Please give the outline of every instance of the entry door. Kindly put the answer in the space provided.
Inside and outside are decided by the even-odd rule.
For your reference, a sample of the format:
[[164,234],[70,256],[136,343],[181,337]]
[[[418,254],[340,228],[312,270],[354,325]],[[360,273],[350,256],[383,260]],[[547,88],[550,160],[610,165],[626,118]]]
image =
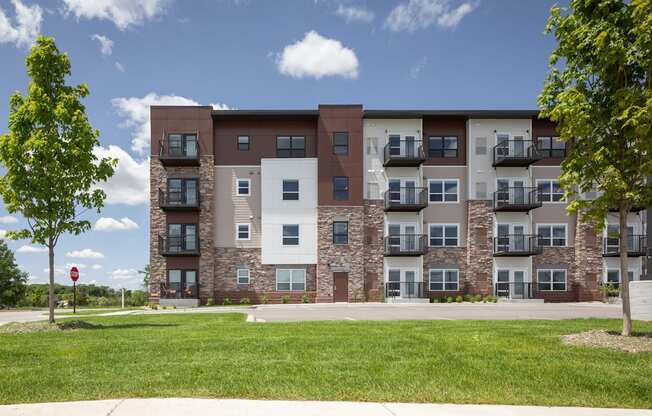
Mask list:
[[417,247],[416,225],[412,224],[404,224],[401,226],[403,237],[403,245],[402,249],[405,251],[416,251]]
[[513,289],[511,294],[511,298],[520,299],[524,299],[525,297],[524,279],[525,271],[513,271]]
[[416,156],[416,141],[414,136],[406,136],[404,142],[404,155],[409,158],[412,158]]
[[524,251],[526,247],[525,234],[523,225],[513,225],[513,246],[516,251]]
[[400,285],[401,271],[398,269],[392,269],[388,271],[387,294],[390,297],[400,297]]
[[496,292],[496,296],[503,297],[509,297],[510,292],[509,275],[509,270],[498,270],[497,273]]
[[416,272],[411,270],[407,270],[409,271],[405,271],[405,289],[403,294],[402,292],[402,297],[409,297],[407,298],[413,297],[417,294],[416,285]]
[[518,204],[521,205],[525,204],[525,198],[526,200],[525,191],[525,182],[522,180],[514,180],[512,183],[512,189],[514,201],[514,204]]
[[510,247],[510,239],[509,235],[510,231],[510,227],[509,224],[497,224],[497,247],[498,251],[508,251]]
[[333,275],[334,287],[333,294],[335,302],[348,302],[348,272],[334,272]]
[[407,204],[415,204],[416,202],[416,181],[414,180],[405,180],[403,185],[405,194],[404,196],[405,200],[404,203]]
[[516,135],[518,136],[513,136],[512,145],[512,156],[514,157],[518,157],[522,158],[525,157],[525,146],[524,137],[521,135]]

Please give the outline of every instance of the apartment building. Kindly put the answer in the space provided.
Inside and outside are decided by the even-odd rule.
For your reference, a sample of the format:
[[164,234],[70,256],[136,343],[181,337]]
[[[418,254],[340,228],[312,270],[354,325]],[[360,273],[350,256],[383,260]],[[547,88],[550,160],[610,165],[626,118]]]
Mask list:
[[[446,111],[364,110],[361,105],[321,105],[315,110],[214,110],[209,107],[151,106],[151,160],[150,255],[152,300],[167,304],[190,305],[212,301],[290,302],[427,301],[431,298],[472,294],[491,294],[507,299],[542,299],[548,301],[576,301],[600,299],[600,284],[620,281],[617,213],[612,214],[602,235],[567,213],[557,179],[566,151],[551,122],[539,119],[536,111]],[[640,279],[645,272],[647,218],[643,209],[629,213],[629,279]]]

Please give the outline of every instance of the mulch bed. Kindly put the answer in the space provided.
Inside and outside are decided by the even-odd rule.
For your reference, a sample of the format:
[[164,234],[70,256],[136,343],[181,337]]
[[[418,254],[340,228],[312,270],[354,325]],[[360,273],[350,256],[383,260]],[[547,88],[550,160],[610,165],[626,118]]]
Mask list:
[[590,331],[562,336],[562,342],[567,345],[600,348],[610,348],[632,353],[647,352],[652,352],[652,334],[648,333],[635,333],[630,337],[625,337],[616,332],[603,330],[592,330]]

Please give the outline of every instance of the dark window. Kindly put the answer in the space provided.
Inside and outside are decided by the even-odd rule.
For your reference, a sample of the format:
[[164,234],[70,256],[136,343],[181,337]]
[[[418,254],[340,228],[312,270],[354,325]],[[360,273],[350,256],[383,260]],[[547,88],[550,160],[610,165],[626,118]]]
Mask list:
[[182,251],[192,251],[197,250],[198,246],[197,235],[197,224],[168,224],[168,231],[167,242],[168,246],[167,248],[169,252]]
[[246,151],[250,150],[250,140],[249,136],[238,136],[237,139],[237,145],[238,151]]
[[305,157],[305,137],[299,136],[277,136],[277,157],[284,158],[301,158]]
[[337,221],[333,223],[333,244],[343,245],[348,244],[348,222],[344,221]]
[[198,293],[197,290],[197,270],[188,270],[170,269],[168,272],[168,287],[163,297],[170,298],[196,298]]
[[282,232],[283,232],[282,241],[282,245],[299,245],[299,225],[294,224],[292,225],[283,225]]
[[299,180],[283,180],[282,187],[282,200],[299,200]]
[[333,200],[348,200],[349,196],[349,188],[348,177],[337,176],[333,178]]
[[543,157],[548,158],[564,158],[566,155],[566,143],[558,137],[537,137],[537,148],[539,152]]
[[198,180],[194,178],[192,179],[170,178],[167,185],[167,204],[172,205],[197,205],[198,201],[198,185],[197,187]]
[[175,133],[168,135],[168,148],[166,153],[168,156],[185,157],[198,157],[198,146],[196,134],[183,134]]
[[333,154],[340,155],[348,155],[348,147],[349,139],[348,132],[339,132],[333,134]]
[[431,136],[428,141],[429,149],[429,158],[458,158],[458,138],[455,136]]

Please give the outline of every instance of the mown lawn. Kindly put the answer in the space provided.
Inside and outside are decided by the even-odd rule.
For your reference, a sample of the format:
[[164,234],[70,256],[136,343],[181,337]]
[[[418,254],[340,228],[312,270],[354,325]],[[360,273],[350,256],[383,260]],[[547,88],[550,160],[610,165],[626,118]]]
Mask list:
[[[596,328],[619,329],[620,321],[610,320],[539,321],[454,321],[246,323],[242,314],[182,314],[81,318],[94,328],[31,334],[0,334],[0,403],[104,399],[134,397],[221,397],[236,398],[520,404],[652,408],[652,353],[631,354],[609,350],[563,346],[558,339],[560,335]],[[637,323],[635,330],[652,333],[652,324]]]

